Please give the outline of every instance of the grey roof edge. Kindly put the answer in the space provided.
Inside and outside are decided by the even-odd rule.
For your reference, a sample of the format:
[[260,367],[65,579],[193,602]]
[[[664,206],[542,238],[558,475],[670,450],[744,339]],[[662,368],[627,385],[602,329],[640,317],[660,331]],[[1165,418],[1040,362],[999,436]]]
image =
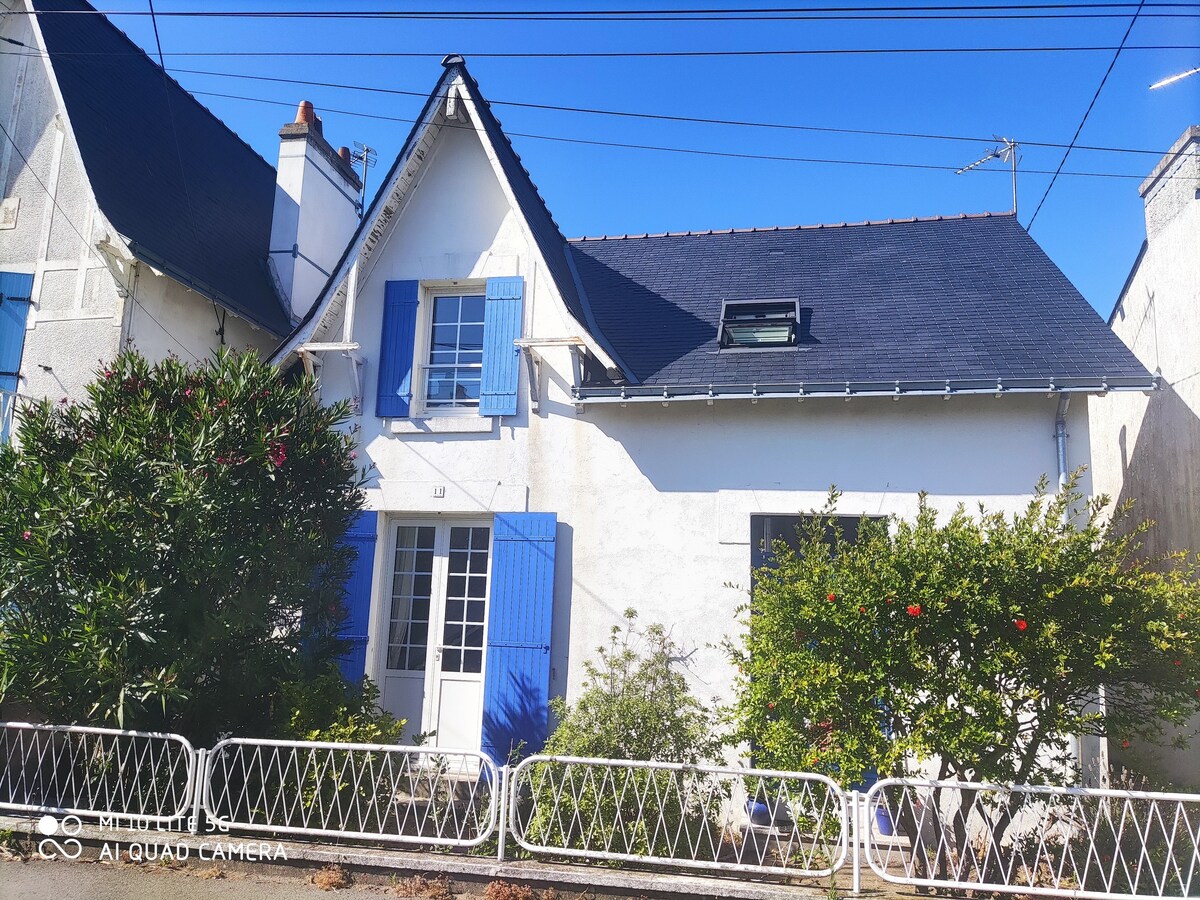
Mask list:
[[1118,294],[1111,310],[1106,320],[1107,324],[1111,327],[1118,311],[1121,307],[1134,278],[1148,250],[1148,240],[1144,239],[1137,255]]
[[564,241],[563,252],[570,272],[574,281],[586,321],[582,323],[610,357],[621,371],[626,381],[632,384],[640,384],[639,380],[631,367],[624,362],[612,343],[603,333],[596,322],[592,308],[578,271],[570,245]]
[[1103,394],[1110,392],[1135,391],[1147,392],[1160,389],[1160,375],[1147,373],[1145,377],[1140,376],[1037,378],[1025,377],[1011,378],[949,377],[942,379],[901,379],[874,381],[863,380],[773,383],[687,384],[642,386],[581,386],[574,393],[573,401],[579,403],[680,402],[725,399],[781,399],[802,400],[812,398],[892,397],[977,395],[1042,394],[1053,395],[1074,393]]
[[[132,256],[167,275],[175,281],[192,290],[239,317],[277,337],[283,334],[290,320],[281,308],[280,312],[281,322],[267,323],[243,306],[227,297],[222,293],[151,252],[137,242],[123,237]],[[269,279],[273,286],[274,279]]]
[[1166,172],[1173,164],[1189,143],[1200,142],[1200,125],[1192,125],[1185,130],[1166,153],[1162,156],[1148,175],[1139,186],[1139,195],[1144,197],[1153,186]]
[[653,233],[589,236],[578,237],[567,239],[570,244],[668,237],[684,237],[718,235],[766,233],[789,231],[819,230],[938,222],[968,219],[1011,218],[1016,215],[1010,211],[999,212],[961,213],[954,215],[939,215],[919,217],[895,218],[826,224],[807,224],[780,226],[698,230]]

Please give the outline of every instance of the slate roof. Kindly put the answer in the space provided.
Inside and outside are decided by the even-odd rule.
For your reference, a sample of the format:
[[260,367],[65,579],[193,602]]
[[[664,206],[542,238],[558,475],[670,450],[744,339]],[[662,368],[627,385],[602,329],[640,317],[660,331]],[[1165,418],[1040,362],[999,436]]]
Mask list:
[[[577,270],[597,325],[616,348],[636,385],[652,386],[869,382],[935,382],[972,379],[994,384],[996,380],[1131,379],[1148,384],[1150,375],[1011,214],[982,215],[849,225],[571,240]],[[748,299],[799,298],[801,339],[798,348],[717,352],[722,301]],[[592,372],[585,388],[612,384],[600,373]]]
[[290,330],[290,319],[277,295],[266,267],[276,180],[274,169],[176,82],[105,17],[97,14],[84,0],[31,0],[92,189],[105,216],[129,242],[134,255],[242,317],[280,336]]

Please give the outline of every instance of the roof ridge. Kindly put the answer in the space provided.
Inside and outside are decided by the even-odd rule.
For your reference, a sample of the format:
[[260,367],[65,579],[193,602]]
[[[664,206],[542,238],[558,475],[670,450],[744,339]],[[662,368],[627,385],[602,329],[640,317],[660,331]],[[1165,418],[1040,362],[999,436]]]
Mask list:
[[[149,54],[147,50],[139,45],[123,30],[114,24],[109,17],[98,10],[87,0],[78,0],[81,4],[91,9],[94,14],[92,17],[107,26],[139,53],[204,113],[245,147],[255,158],[274,172],[276,168],[241,136],[210,109],[202,103]],[[61,10],[45,10],[46,15],[62,14]],[[54,54],[48,54],[52,66],[54,62]],[[38,10],[39,16],[43,12]]]
[[577,243],[593,241],[606,241],[668,237],[680,237],[777,232],[784,231],[818,230],[838,228],[906,224],[991,218],[1014,218],[1014,213],[1010,211],[1003,212],[961,213],[954,215],[916,216],[905,218],[894,218],[856,222],[742,228],[714,229],[688,231],[632,234],[588,236],[568,238],[568,243]]

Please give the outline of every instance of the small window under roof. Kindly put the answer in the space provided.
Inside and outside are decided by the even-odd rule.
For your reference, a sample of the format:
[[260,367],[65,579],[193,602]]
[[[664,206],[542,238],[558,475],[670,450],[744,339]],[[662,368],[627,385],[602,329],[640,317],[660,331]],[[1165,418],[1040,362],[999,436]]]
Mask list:
[[726,301],[723,310],[720,335],[720,347],[725,348],[742,348],[753,349],[786,347],[795,345],[798,313],[798,302],[794,300],[772,300],[768,301]]

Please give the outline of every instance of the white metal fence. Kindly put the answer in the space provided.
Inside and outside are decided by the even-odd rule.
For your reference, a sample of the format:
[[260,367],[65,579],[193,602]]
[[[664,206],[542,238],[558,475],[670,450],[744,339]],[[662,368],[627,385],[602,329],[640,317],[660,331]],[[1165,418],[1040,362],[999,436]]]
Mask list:
[[55,726],[0,722],[0,809],[21,812],[133,818],[146,823],[170,824],[186,818],[191,810],[196,775],[196,752],[187,740],[177,735],[74,726]]
[[530,852],[578,858],[658,864],[715,871],[766,871],[809,876],[829,875],[843,864],[847,850],[847,814],[843,794],[836,784],[822,775],[763,770],[534,755],[521,762],[510,775],[509,824],[514,841]]
[[819,774],[535,755],[509,770],[477,752],[442,748],[233,739],[199,751],[178,735],[83,727],[0,723],[0,813],[73,815],[156,824],[168,830],[197,830],[200,813],[223,830],[467,850],[505,855],[506,836],[530,854],[606,864],[633,863],[712,872],[824,877],[849,869],[852,891],[859,891],[864,864],[882,881],[921,888],[1110,900],[1200,896],[1200,795],[897,779],[880,780],[865,793],[846,790]]
[[866,793],[865,804],[872,821],[872,837],[866,844],[866,861],[877,876],[892,883],[951,889],[979,888],[1020,894],[1090,898],[1190,897],[1200,895],[1200,795],[1036,786],[1004,786],[961,782],[890,779],[878,782]]
[[499,773],[490,759],[478,752],[382,745],[230,739],[218,743],[207,755],[202,788],[204,810],[211,822],[223,828],[412,844],[469,847],[480,845],[495,833],[498,815]]

